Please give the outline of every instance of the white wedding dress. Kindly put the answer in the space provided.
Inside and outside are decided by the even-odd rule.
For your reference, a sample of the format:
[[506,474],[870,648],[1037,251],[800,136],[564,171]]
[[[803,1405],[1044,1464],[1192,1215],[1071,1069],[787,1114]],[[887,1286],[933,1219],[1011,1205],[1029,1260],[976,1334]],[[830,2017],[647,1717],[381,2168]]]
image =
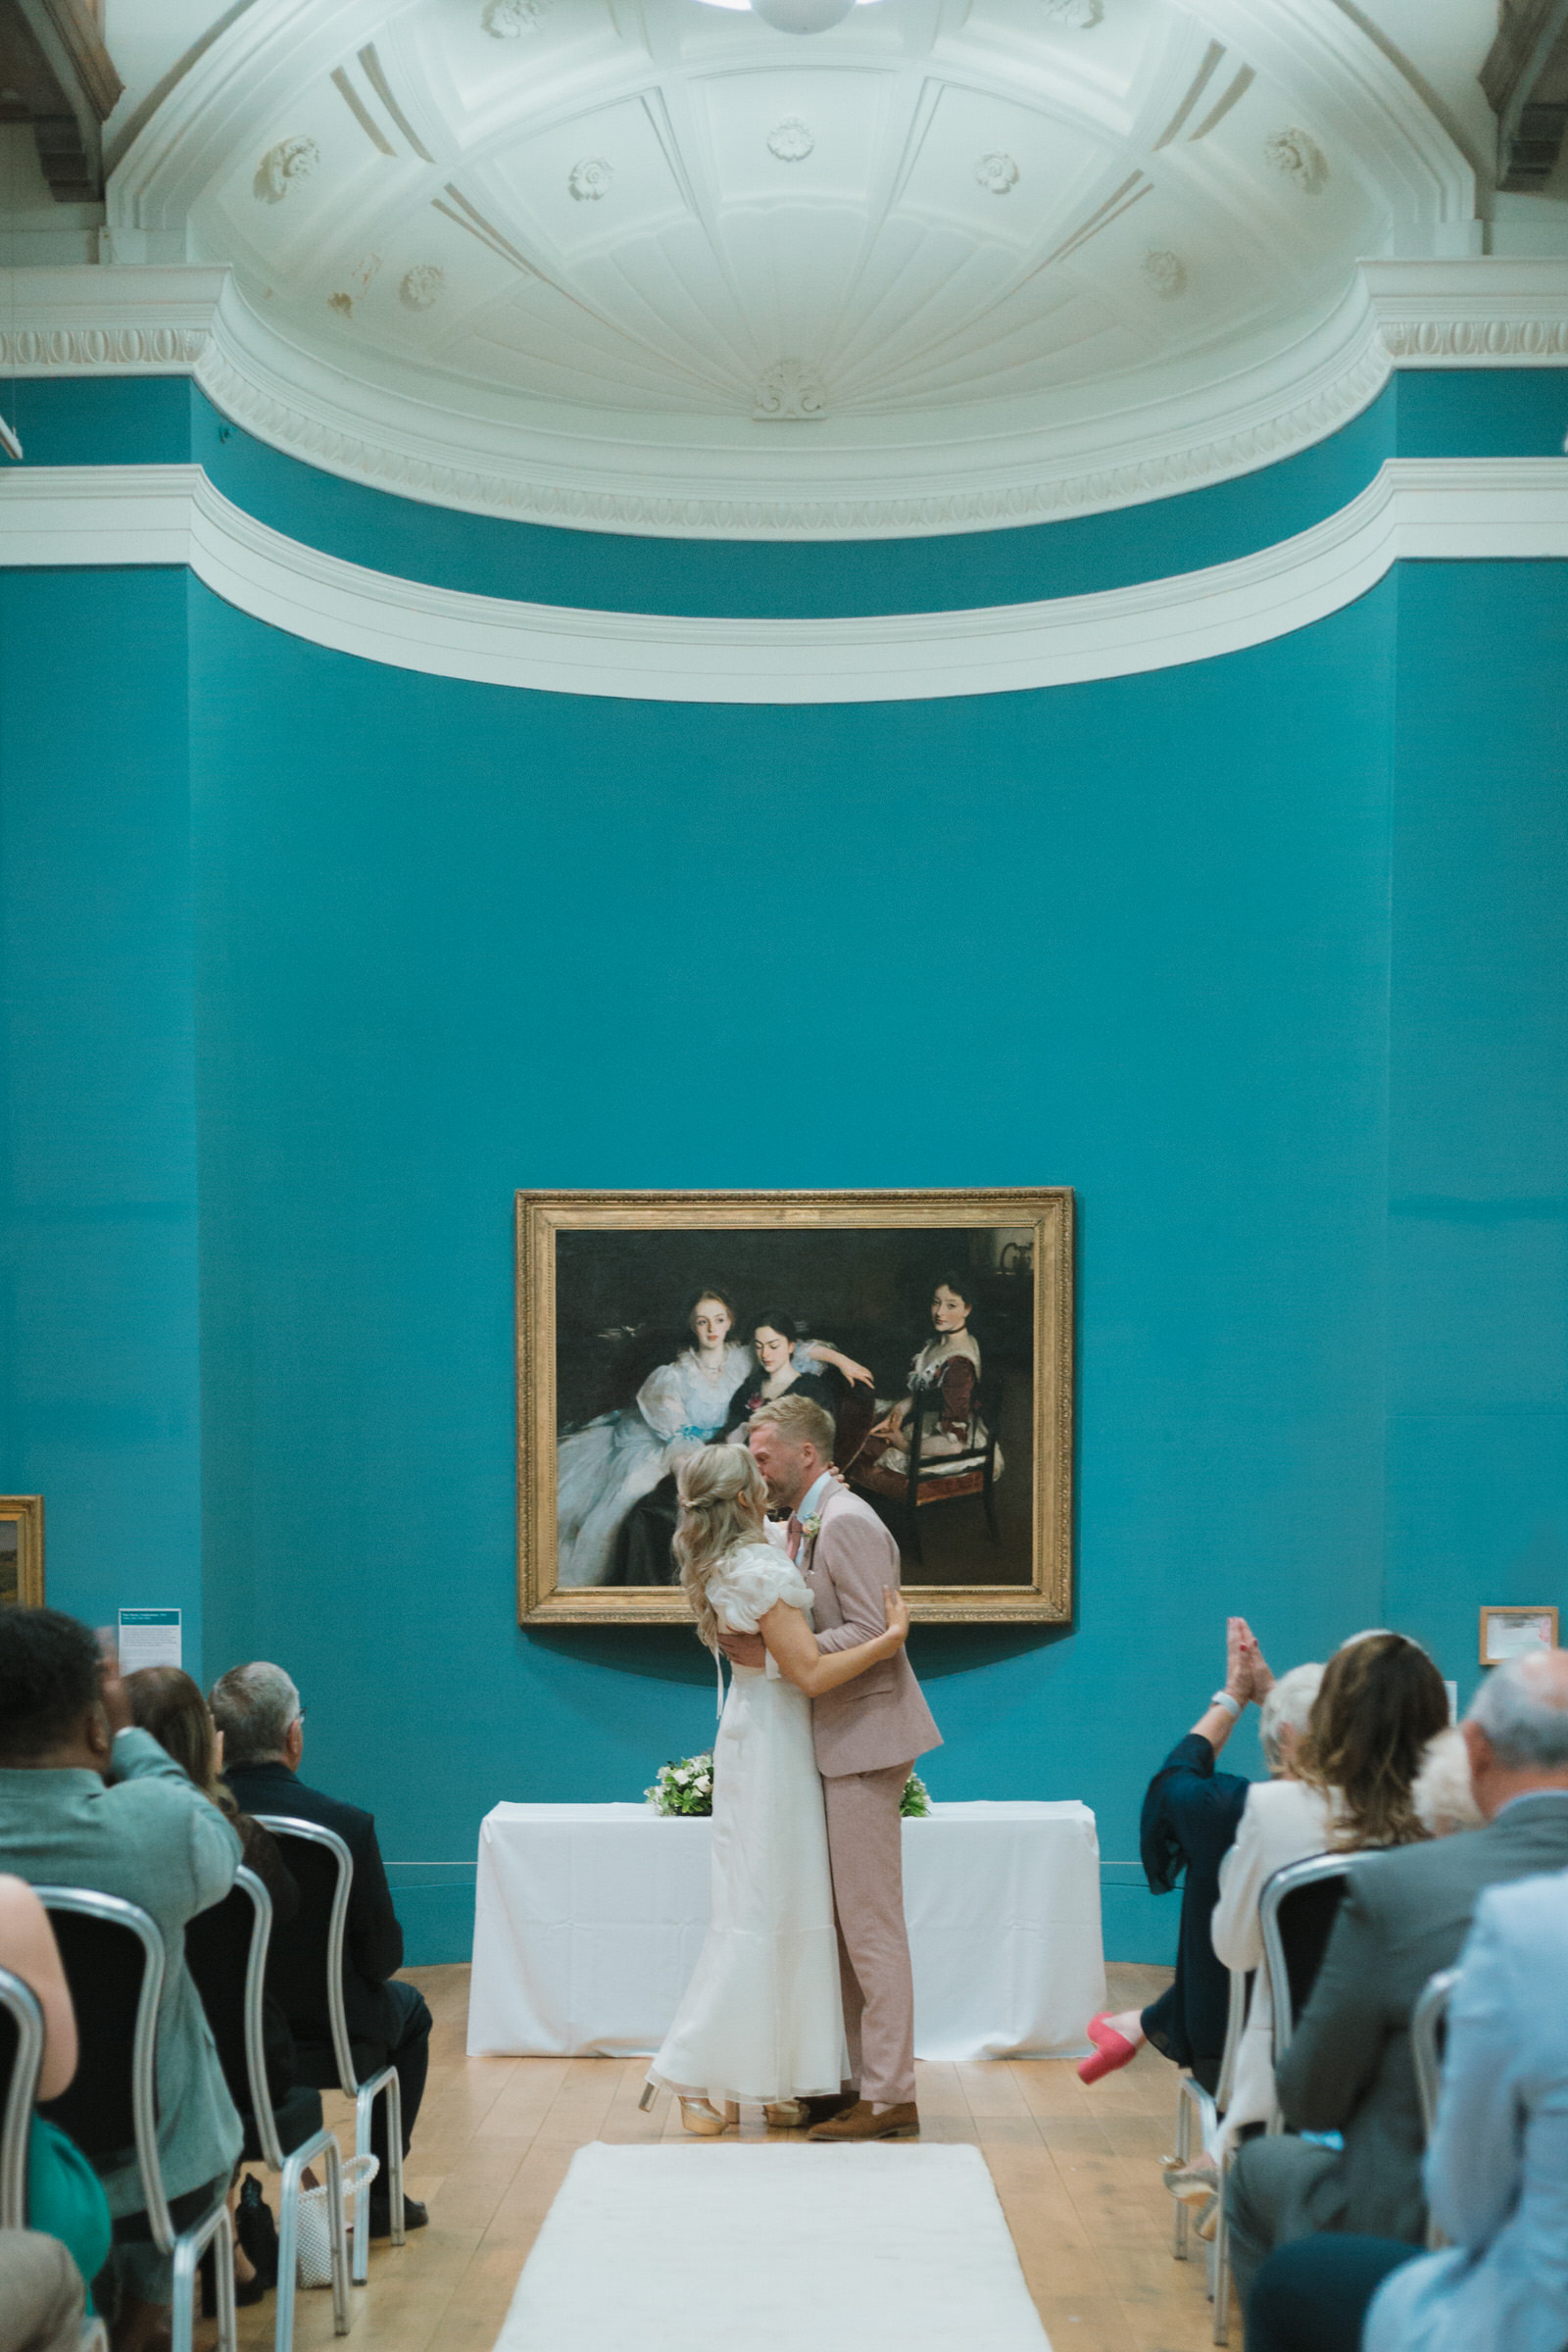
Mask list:
[[[650,2080],[686,2095],[758,2104],[840,2092],[847,2067],[825,1815],[812,1740],[810,1700],[769,1663],[766,1670],[736,1668],[714,1744],[710,1925],[698,1964],[673,2024],[650,2070]],[[798,1569],[779,1549],[760,1542],[736,1548],[709,1582],[709,1596],[721,1623],[734,1632],[756,1632],[761,1617],[780,1599],[801,1609],[810,1623],[812,1596]]]

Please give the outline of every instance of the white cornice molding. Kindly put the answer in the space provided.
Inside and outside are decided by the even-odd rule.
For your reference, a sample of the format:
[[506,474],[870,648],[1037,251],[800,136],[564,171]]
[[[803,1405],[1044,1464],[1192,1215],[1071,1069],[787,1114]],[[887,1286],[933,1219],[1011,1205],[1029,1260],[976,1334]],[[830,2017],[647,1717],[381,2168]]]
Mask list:
[[502,416],[458,416],[399,391],[334,373],[276,335],[241,302],[225,270],[191,266],[16,270],[12,276],[8,322],[0,332],[0,369],[13,374],[189,373],[224,415],[280,452],[361,484],[426,503],[556,525],[667,537],[821,540],[930,535],[1006,527],[1145,503],[1253,471],[1325,438],[1364,410],[1396,367],[1528,367],[1568,365],[1568,259],[1365,262],[1337,311],[1289,351],[1157,404],[974,445],[896,451],[792,446],[787,473],[775,455],[552,434]]
[[1568,560],[1568,460],[1391,460],[1354,502],[1301,534],[1248,558],[1153,583],[1048,602],[948,612],[808,620],[716,619],[577,611],[444,590],[367,569],[292,541],[232,506],[196,466],[21,468],[0,476],[0,565],[41,567],[187,564],[214,593],[265,624],[337,652],[425,674],[537,691],[675,703],[806,705],[928,699],[1030,690],[1146,672],[1246,650],[1320,621],[1371,590],[1397,561]]

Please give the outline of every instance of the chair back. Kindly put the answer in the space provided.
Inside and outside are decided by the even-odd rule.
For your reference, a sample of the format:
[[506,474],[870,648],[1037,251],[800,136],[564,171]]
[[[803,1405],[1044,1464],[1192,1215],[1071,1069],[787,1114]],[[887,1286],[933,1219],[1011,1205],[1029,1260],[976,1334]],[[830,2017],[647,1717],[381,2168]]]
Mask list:
[[350,2043],[343,1992],[343,1968],[348,1905],[353,1876],[353,1859],[347,1844],[334,1831],[300,1818],[260,1814],[253,1817],[276,1839],[301,1893],[297,1918],[276,1930],[270,1980],[291,2021],[325,2021],[343,2091],[349,2098],[357,2095],[359,2084]]
[[1227,2111],[1234,2091],[1234,2080],[1253,1989],[1255,1971],[1229,1970],[1229,2003],[1225,2042],[1214,2097],[1215,2109],[1221,2116]]
[[154,1920],[136,1904],[93,1890],[39,1885],[34,1889],[50,1918],[75,2013],[78,2040],[78,2067],[69,2089],[39,2109],[63,2130],[91,2163],[104,2167],[123,2162],[126,2151],[134,2150],[154,2242],[167,2254],[175,2241],[163,2184],[157,2139],[156,2037],[166,1965],[163,1937]]
[[267,2075],[263,2012],[268,1955],[273,1917],[270,1893],[258,1876],[242,1864],[227,1896],[186,1924],[184,1954],[209,2025],[231,2098],[242,2119],[253,2125],[265,2163],[280,2172],[283,2161]]
[[0,1969],[0,2230],[26,2229],[26,2188],[32,2116],[45,2040],[43,2017],[37,1998],[25,1982],[8,1970]]
[[[1003,1401],[1004,1378],[997,1372],[978,1379],[971,1393],[969,1410],[969,1439],[960,1457],[970,1477],[978,1473],[989,1479],[993,1474]],[[925,1413],[933,1409],[933,1392],[916,1392],[908,1422],[906,1490],[909,1506],[917,1508],[921,1500],[919,1491],[922,1479],[930,1475],[923,1460]],[[939,1472],[950,1473],[955,1456],[944,1454],[936,1458]],[[986,1434],[982,1442],[974,1443],[974,1430],[983,1427]],[[959,1488],[956,1481],[955,1492],[973,1492],[972,1488]]]
[[1360,1857],[1354,1854],[1324,1854],[1282,1867],[1266,1882],[1259,1901],[1260,1927],[1273,2006],[1273,2053],[1276,2066],[1290,2045],[1298,2022],[1313,1988],[1352,1870]]
[[1411,2047],[1424,2132],[1429,2140],[1435,2126],[1441,2086],[1441,2075],[1450,1996],[1461,1972],[1456,1967],[1435,1973],[1425,1984],[1412,2013],[1410,2030]]

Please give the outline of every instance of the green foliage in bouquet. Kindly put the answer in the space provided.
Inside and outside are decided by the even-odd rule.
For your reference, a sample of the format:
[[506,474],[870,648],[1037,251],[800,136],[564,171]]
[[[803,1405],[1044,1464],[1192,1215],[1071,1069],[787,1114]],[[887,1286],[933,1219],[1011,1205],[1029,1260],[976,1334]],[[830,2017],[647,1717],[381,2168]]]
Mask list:
[[[662,1817],[701,1817],[712,1814],[713,1759],[710,1751],[661,1766],[654,1784],[645,1790],[646,1801]],[[901,1815],[906,1818],[922,1818],[931,1813],[930,1793],[917,1774],[911,1772],[901,1799]]]
[[668,1763],[660,1768],[655,1783],[645,1790],[646,1800],[659,1815],[669,1817],[710,1816],[712,1808],[712,1756],[710,1752]]

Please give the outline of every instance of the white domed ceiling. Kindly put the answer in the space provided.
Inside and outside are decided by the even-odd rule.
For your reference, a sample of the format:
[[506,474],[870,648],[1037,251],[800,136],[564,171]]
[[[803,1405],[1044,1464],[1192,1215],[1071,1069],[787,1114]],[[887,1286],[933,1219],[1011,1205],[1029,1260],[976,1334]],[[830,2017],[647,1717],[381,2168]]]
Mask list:
[[1183,456],[1237,436],[1237,463],[1257,463],[1282,413],[1322,409],[1321,431],[1367,395],[1362,256],[1465,252],[1474,188],[1459,150],[1384,55],[1331,0],[880,0],[816,37],[777,33],[747,12],[680,0],[258,0],[182,79],[137,139],[110,184],[111,224],[162,251],[178,230],[188,260],[231,264],[212,388],[255,429],[424,495],[625,527],[933,528],[1053,512],[1052,482]]

